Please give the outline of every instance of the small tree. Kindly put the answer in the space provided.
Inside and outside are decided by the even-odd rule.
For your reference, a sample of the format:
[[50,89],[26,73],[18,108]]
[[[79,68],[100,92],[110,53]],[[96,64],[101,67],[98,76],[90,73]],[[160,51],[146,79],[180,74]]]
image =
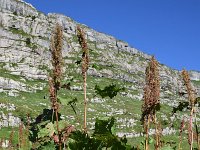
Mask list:
[[84,98],[84,131],[86,134],[87,130],[87,97],[86,93],[87,95],[86,88],[87,90],[86,84],[87,86],[86,82],[87,78],[87,72],[89,64],[89,55],[87,43],[85,38],[85,34],[81,28],[79,27],[81,26],[77,26],[77,35],[80,46],[81,44],[82,52],[83,52],[82,55],[82,70],[83,82]]
[[160,86],[159,77],[158,62],[154,59],[156,58],[152,57],[146,70],[145,75],[146,73],[146,78],[145,80],[146,84],[144,88],[144,97],[143,95],[144,102],[142,108],[142,121],[144,129],[144,133],[146,134],[145,145],[145,150],[148,150],[149,148],[148,143],[149,139],[149,135],[148,133],[150,122],[153,121],[155,125],[156,133],[156,142],[155,149],[159,149],[159,137],[157,128],[156,113],[156,109],[157,111],[160,107],[160,103],[159,99],[160,93]]

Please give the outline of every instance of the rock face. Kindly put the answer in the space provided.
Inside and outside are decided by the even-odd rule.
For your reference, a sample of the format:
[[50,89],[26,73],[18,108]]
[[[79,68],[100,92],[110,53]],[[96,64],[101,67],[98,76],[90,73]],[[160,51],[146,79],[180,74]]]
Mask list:
[[6,109],[4,110],[11,112],[6,115],[1,111],[0,114],[0,127],[6,127],[10,126],[13,127],[17,127],[20,122],[21,122],[20,118],[13,116],[12,111],[13,111],[17,108],[12,104],[6,104],[8,105],[1,103],[0,104],[0,108],[2,109]]
[[[50,41],[50,36],[54,27],[56,22],[60,23],[63,27],[64,31],[64,44],[63,57],[71,57],[73,51],[79,51],[80,49],[75,37],[76,35],[76,27],[78,23],[65,16],[57,14],[50,14],[46,15],[39,12],[31,5],[22,1],[14,0],[0,0],[0,38],[1,36],[0,45],[0,60],[2,68],[14,75],[20,75],[27,79],[47,79],[47,69],[50,65],[50,57],[51,57],[49,49]],[[131,82],[137,82],[138,86],[142,87],[144,80],[144,74],[147,63],[151,56],[147,55],[136,49],[129,46],[128,43],[118,40],[113,37],[93,30],[87,27],[82,25],[86,33],[90,49],[99,54],[98,61],[100,60],[101,65],[110,65],[113,70],[103,69],[99,71],[92,68],[88,71],[90,75],[101,76],[105,76]],[[177,93],[181,86],[180,72],[162,65],[160,68],[161,82],[162,80],[161,89],[168,90]],[[200,73],[192,71],[191,76],[192,80],[200,80]],[[138,78],[133,77],[132,74],[138,75]]]
[[[133,83],[133,87],[126,87],[130,90],[138,90],[137,95],[127,93],[123,94],[129,98],[141,100],[145,77],[145,69],[151,56],[144,53],[128,45],[128,43],[118,40],[111,36],[96,31],[84,25],[81,25],[70,18],[59,14],[50,14],[46,15],[38,11],[31,5],[19,0],[0,0],[0,82],[0,92],[4,92],[11,96],[16,96],[19,91],[28,92],[34,92],[37,90],[42,90],[45,84],[41,83],[35,83],[34,80],[42,81],[47,79],[48,75],[48,68],[51,68],[51,54],[49,49],[50,45],[50,37],[56,23],[63,25],[64,37],[63,39],[64,43],[63,53],[64,61],[64,69],[71,73],[79,73],[82,71],[77,67],[73,69],[69,66],[73,66],[77,60],[81,59],[80,47],[77,40],[76,33],[76,26],[79,24],[84,30],[86,34],[90,53],[91,64],[88,71],[88,75],[95,77],[105,77],[111,79],[115,79],[126,82]],[[164,65],[160,64],[161,92],[161,102],[170,106],[176,106],[180,100],[185,99],[185,97],[180,97],[179,93],[184,91],[183,83],[180,75],[180,71],[174,70]],[[195,81],[194,87],[195,86],[199,95],[200,95],[200,72],[190,71],[191,79]],[[93,101],[98,103],[103,101],[100,99],[94,99]],[[70,75],[66,73],[65,77],[69,79]],[[79,85],[78,90],[82,89]],[[174,99],[178,99],[175,102]]]

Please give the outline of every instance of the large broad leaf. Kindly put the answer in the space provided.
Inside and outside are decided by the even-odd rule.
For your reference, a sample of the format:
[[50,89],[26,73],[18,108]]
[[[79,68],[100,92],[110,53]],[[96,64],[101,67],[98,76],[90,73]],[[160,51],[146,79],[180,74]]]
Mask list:
[[166,146],[160,149],[163,150],[173,150],[175,149],[170,146]]
[[150,137],[148,143],[151,144],[154,142],[154,139]]
[[100,142],[94,138],[90,137],[89,136],[89,135],[85,133],[78,130],[76,131],[71,134],[70,135],[69,146],[70,150],[84,150],[82,149],[87,150],[101,150],[102,148],[101,142]]
[[45,127],[46,128],[41,128],[38,133],[38,138],[42,138],[48,136],[48,137],[52,137],[55,131],[54,126],[52,122],[48,123]]
[[137,148],[135,148],[130,145],[125,145],[122,143],[118,141],[115,141],[115,144],[114,142],[111,148],[111,150],[137,150]]
[[114,135],[116,135],[116,124],[114,124],[111,128],[111,133]]
[[92,136],[98,141],[102,143],[101,144],[105,147],[110,147],[115,144],[113,143],[116,143],[117,139],[118,138],[110,133],[106,133],[104,134],[96,134]]
[[102,98],[108,97],[112,98],[111,99],[117,95],[117,93],[124,90],[124,88],[121,88],[116,85],[116,84],[112,84],[108,86],[107,86],[103,89],[102,89],[97,85],[95,86],[95,90],[96,94],[100,95]]
[[77,115],[76,108],[76,104],[78,100],[79,99],[75,98],[73,99],[70,101],[69,101],[67,105],[70,105],[76,115]]
[[[45,121],[56,121],[56,116],[55,112],[51,109],[43,109],[43,113],[39,115],[36,119],[36,121],[32,124],[37,124]],[[62,115],[59,113],[58,114],[58,120],[61,120],[60,116]],[[53,117],[53,120],[52,119]]]
[[[176,113],[178,111],[183,111],[185,109],[190,109],[190,103],[188,102],[179,102],[179,105],[177,107],[173,107],[173,109],[172,113]],[[197,106],[198,108],[200,105],[200,97],[198,97],[195,99],[195,103]]]
[[52,142],[49,142],[37,149],[42,150],[55,150],[56,148],[56,144],[55,146],[54,142],[50,141]]
[[197,104],[197,107],[200,107],[200,97],[197,97],[195,101],[195,104]]
[[110,147],[117,141],[117,137],[113,134],[115,131],[114,126],[115,120],[112,116],[112,118],[106,120],[102,120],[96,119],[95,126],[95,130],[92,136],[92,137],[101,142],[103,146]]
[[70,150],[101,150],[104,148],[110,148],[113,150],[134,150],[134,148],[129,145],[126,145],[127,141],[118,140],[120,139],[112,133],[115,133],[115,128],[114,123],[115,125],[115,120],[112,116],[112,118],[102,119],[96,119],[94,132],[91,137],[87,134],[78,130],[74,132],[70,135],[69,144],[69,146]]
[[183,109],[189,109],[189,102],[179,102],[179,105],[177,107],[173,107],[173,109],[172,113],[176,113],[178,111],[183,111]]
[[[67,125],[69,125],[66,121],[62,120],[61,119],[58,123],[59,128],[61,131],[67,127]],[[57,125],[55,121],[53,125],[53,126],[55,130],[55,133],[58,134],[57,129]]]
[[105,120],[99,120],[97,117],[95,124],[94,134],[104,134],[111,133],[112,135],[112,127],[114,126],[115,120],[113,117],[111,119]]

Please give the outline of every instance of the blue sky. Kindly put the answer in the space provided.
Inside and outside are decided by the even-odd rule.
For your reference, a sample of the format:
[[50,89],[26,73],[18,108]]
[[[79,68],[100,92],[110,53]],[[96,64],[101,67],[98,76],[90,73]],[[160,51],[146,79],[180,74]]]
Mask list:
[[23,0],[30,3],[40,11],[46,13],[51,12],[60,13],[70,17],[76,21],[84,24],[96,30],[113,36],[118,39],[126,41],[132,46],[146,53],[155,55],[159,62],[175,69],[181,70],[183,68],[190,70],[196,70],[200,71],[200,0],[95,0],[97,1],[91,0]]

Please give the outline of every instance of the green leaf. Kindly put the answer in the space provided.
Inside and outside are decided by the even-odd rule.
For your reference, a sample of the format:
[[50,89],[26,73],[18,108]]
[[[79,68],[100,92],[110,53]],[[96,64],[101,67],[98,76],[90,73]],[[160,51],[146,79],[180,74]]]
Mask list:
[[57,97],[57,102],[60,104],[62,104],[62,101],[60,97]]
[[162,150],[175,150],[170,146],[166,146],[162,148],[160,149]]
[[40,129],[38,133],[38,138],[42,138],[48,136],[49,137],[53,136],[54,132],[55,132],[54,127],[51,121],[50,123],[48,123],[45,127],[45,128]]
[[114,126],[115,120],[113,116],[111,119],[105,120],[99,120],[97,117],[95,124],[95,129],[94,134],[102,134],[111,133],[112,134],[111,128]]
[[73,111],[77,116],[76,106],[77,100],[78,102],[77,98],[72,99],[71,101],[69,101],[67,105],[70,105],[73,110]]
[[70,139],[73,139],[71,140],[70,140],[69,144],[69,148],[72,150],[84,150],[82,149],[89,150],[100,150],[102,149],[101,142],[102,141],[99,141],[94,138],[90,137],[86,134],[85,133],[78,130],[74,132],[70,135]]
[[111,128],[111,133],[114,135],[116,135],[116,125],[114,124]]
[[102,89],[97,85],[95,86],[95,90],[96,94],[100,95],[102,98],[109,97],[112,99],[112,98],[116,96],[118,92],[123,91],[124,91],[124,88],[121,88],[116,85],[117,84],[112,84],[108,86],[107,86],[103,89]]
[[56,144],[55,146],[54,142],[50,141],[52,142],[49,142],[43,146],[42,145],[40,149],[45,150],[55,150],[56,148]]
[[190,107],[189,102],[179,102],[179,105],[177,107],[173,107],[173,109],[172,113],[176,113],[178,111],[183,111],[184,108],[189,109],[189,105]]
[[[68,123],[64,120],[61,120],[58,122],[60,130],[62,130],[67,127]],[[54,124],[54,129],[56,126],[55,127],[56,123],[56,121]]]
[[151,144],[154,142],[154,139],[150,137],[148,143]]

